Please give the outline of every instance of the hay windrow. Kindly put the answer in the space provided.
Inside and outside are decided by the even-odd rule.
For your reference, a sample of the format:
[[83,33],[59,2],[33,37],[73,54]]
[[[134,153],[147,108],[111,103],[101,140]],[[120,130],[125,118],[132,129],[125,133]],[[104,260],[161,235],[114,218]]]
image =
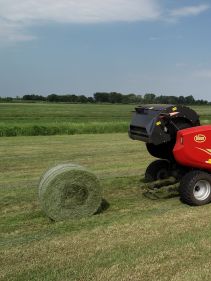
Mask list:
[[144,191],[142,194],[149,199],[154,200],[167,198],[171,198],[175,196],[178,196],[178,189],[180,184],[176,178],[172,177],[169,178],[152,182],[145,183],[145,184],[141,186],[142,191]]
[[149,182],[145,183],[142,187],[142,189],[152,189],[152,190],[161,188],[167,186],[172,185],[177,183],[177,179],[173,177],[170,177],[170,178],[159,180],[151,182]]
[[100,206],[102,199],[102,189],[99,181],[95,175],[87,170],[81,166],[72,164],[62,164],[48,170],[45,174],[41,177],[39,185],[39,196],[42,208],[48,217],[56,221],[71,219],[77,219],[93,215],[97,211]]

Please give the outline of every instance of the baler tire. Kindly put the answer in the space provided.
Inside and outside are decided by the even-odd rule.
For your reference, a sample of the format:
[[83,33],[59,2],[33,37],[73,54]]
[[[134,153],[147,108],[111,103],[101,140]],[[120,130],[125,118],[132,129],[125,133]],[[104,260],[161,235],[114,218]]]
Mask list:
[[147,182],[151,182],[159,180],[167,179],[170,175],[170,162],[166,160],[154,160],[147,168],[145,174],[145,181]]
[[180,183],[179,191],[180,195],[180,198],[182,202],[192,206],[199,206],[207,204],[211,202],[211,174],[202,171],[196,170],[197,171],[192,171],[186,174],[182,179]]

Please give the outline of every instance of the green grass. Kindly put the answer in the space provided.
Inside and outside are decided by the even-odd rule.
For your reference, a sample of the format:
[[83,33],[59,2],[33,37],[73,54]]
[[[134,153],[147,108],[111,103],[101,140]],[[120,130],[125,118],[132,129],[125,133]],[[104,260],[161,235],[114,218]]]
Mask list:
[[0,104],[0,136],[4,136],[51,135],[60,135],[65,134],[72,135],[77,134],[125,132],[127,131],[131,113],[134,107],[133,105],[94,105],[90,104],[86,105],[80,104],[42,104],[37,103],[35,104]]
[[[104,133],[127,132],[128,127],[131,117],[131,113],[135,106],[136,105],[111,105],[89,104],[52,104],[40,103],[30,104],[19,103],[17,104],[0,104],[0,136],[12,136],[61,135],[65,134],[72,135],[77,134]],[[201,116],[202,123],[206,124],[211,122],[211,106],[199,106],[197,107],[193,107]]]
[[[9,138],[0,138],[0,152],[1,156],[0,173],[0,281],[29,281],[33,280],[84,281],[126,281],[130,280],[137,281],[167,280],[178,281],[211,281],[210,261],[211,257],[211,225],[210,221],[211,205],[195,208],[182,204],[177,197],[165,195],[162,199],[152,200],[143,196],[142,183],[145,168],[152,159],[147,153],[143,143],[131,141],[126,134],[106,134],[102,135],[48,136]],[[86,219],[56,223],[51,222],[41,211],[37,198],[37,183],[41,174],[54,164],[72,162],[86,166],[98,175],[104,188],[104,197],[110,204],[109,208],[102,213]]]
[[124,121],[104,122],[99,121],[99,122],[76,123],[71,122],[53,123],[45,123],[37,125],[35,124],[30,124],[16,125],[18,124],[10,125],[0,125],[0,137],[10,136],[35,136],[44,135],[42,136],[49,135],[64,135],[87,134],[97,134],[122,132],[126,132],[128,129],[129,123]]

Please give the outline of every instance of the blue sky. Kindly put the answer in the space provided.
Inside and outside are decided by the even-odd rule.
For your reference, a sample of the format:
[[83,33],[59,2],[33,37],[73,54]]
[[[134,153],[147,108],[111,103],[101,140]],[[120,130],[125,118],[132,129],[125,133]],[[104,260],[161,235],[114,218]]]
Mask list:
[[97,91],[112,91],[142,94],[149,92],[168,95],[194,95],[195,98],[211,100],[211,1],[187,0],[180,1],[172,0],[61,0],[0,0],[0,96],[14,96],[34,93],[45,95],[53,93],[80,94],[91,95]]

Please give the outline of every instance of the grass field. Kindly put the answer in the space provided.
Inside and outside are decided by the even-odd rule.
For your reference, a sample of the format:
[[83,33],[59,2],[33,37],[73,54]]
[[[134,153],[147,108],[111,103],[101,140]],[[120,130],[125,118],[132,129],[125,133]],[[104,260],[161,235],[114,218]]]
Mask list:
[[0,104],[0,136],[32,135],[46,135],[67,134],[98,133],[127,132],[128,124],[134,105],[108,105],[76,104],[46,104],[36,103],[34,104]]
[[[43,103],[25,104],[12,104],[14,103],[6,104],[1,103],[0,106],[0,136],[49,135],[58,135],[67,134],[69,135],[89,133],[102,133],[127,132],[128,126],[131,116],[131,111],[134,109],[135,105],[122,105],[78,104],[47,104]],[[200,106],[196,107],[193,107],[201,116],[202,123],[211,123],[211,106]]]
[[[211,205],[195,208],[182,204],[178,197],[166,196],[157,200],[151,200],[143,196],[142,181],[145,168],[152,159],[146,152],[143,143],[130,141],[126,134],[109,134],[99,135],[53,136],[6,138],[0,138],[0,209],[0,281],[50,281],[54,280],[63,281],[151,281],[196,281],[200,280],[211,281],[211,222],[210,218],[211,210]],[[104,212],[87,219],[56,223],[51,222],[44,215],[40,209],[37,197],[37,183],[41,174],[49,167],[56,163],[72,162],[87,166],[98,175],[104,188],[104,198],[111,204]]]

